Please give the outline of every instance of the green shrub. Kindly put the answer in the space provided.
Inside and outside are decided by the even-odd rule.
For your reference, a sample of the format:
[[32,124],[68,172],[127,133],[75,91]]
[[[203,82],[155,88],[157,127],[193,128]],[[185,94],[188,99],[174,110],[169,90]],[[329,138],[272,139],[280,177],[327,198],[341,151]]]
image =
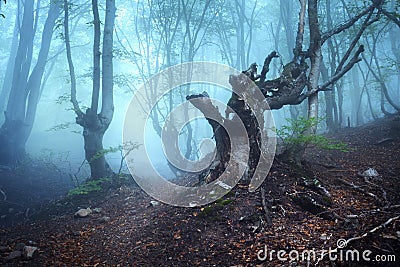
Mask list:
[[75,188],[70,190],[68,193],[69,196],[78,195],[86,195],[92,192],[101,191],[103,188],[104,184],[110,181],[110,178],[106,178],[108,177],[97,180],[91,180],[87,181],[83,184]]
[[339,150],[344,152],[348,152],[351,150],[347,144],[343,142],[336,140],[328,138],[326,136],[315,134],[308,134],[309,129],[317,126],[322,119],[301,117],[297,119],[286,119],[288,124],[283,126],[279,129],[273,129],[279,137],[283,140],[284,146],[297,145],[305,146],[314,145],[321,149],[332,150]]

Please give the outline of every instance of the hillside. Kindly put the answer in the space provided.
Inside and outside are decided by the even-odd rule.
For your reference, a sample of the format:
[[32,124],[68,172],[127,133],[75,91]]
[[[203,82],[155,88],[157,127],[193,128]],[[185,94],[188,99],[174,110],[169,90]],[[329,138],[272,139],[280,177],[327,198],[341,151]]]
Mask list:
[[[400,133],[392,117],[356,128],[343,129],[334,137],[349,144],[351,152],[323,151],[313,148],[308,149],[304,170],[294,170],[279,160],[275,161],[269,175],[262,186],[264,192],[248,193],[246,185],[240,184],[220,201],[201,208],[183,208],[170,206],[156,202],[139,188],[133,184],[108,189],[102,192],[81,196],[67,197],[49,204],[39,213],[23,223],[12,227],[4,227],[0,232],[1,259],[3,266],[307,266],[307,260],[301,260],[301,254],[307,250],[315,250],[319,259],[311,259],[310,267],[320,260],[319,266],[397,266],[400,259]],[[30,260],[19,258],[7,260],[10,253],[21,247],[21,243],[39,248]],[[298,259],[290,263],[279,259],[277,250],[284,250],[292,259],[299,253]],[[75,218],[73,212],[88,207],[93,211],[87,218]],[[360,251],[360,260],[345,261],[346,251]],[[344,246],[345,241],[346,246],[333,253],[340,259],[329,261],[329,255],[320,256],[329,250]],[[397,262],[375,262],[375,255],[381,255],[381,259],[392,260],[388,255],[395,255]],[[362,252],[369,251],[370,262],[362,261]],[[318,205],[314,206],[309,199],[316,199]],[[269,256],[263,258],[266,247]]]

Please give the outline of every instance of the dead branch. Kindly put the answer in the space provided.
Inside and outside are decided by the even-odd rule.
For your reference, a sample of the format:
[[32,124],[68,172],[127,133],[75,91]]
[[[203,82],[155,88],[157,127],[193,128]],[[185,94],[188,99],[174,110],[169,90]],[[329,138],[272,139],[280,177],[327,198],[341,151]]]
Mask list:
[[366,65],[371,73],[379,84],[385,97],[390,105],[399,112],[400,112],[400,107],[390,96],[388,92],[388,89],[384,80],[382,77],[382,74],[379,68],[378,60],[376,55],[375,46],[377,41],[377,37],[375,37],[373,49],[369,48],[369,49],[372,54],[375,64],[377,67],[376,71],[372,66],[371,63],[366,60],[365,59],[365,55],[362,55],[363,58]]
[[[387,193],[385,189],[381,186],[368,180],[368,178],[366,177],[364,177],[364,182],[379,189],[382,193],[382,197],[388,202],[387,197]],[[394,194],[398,194],[397,193],[396,191],[389,188],[387,190],[392,193]]]
[[300,7],[299,17],[298,28],[296,38],[295,47],[293,52],[294,54],[294,59],[297,59],[300,55],[302,51],[302,50],[304,35],[305,16],[306,10],[306,2],[305,0],[301,0],[300,3],[301,9]]
[[384,210],[388,210],[400,208],[400,205],[392,205],[394,206],[390,206],[384,209]]
[[364,47],[365,46],[361,45],[360,46],[348,64],[343,67],[339,72],[334,75],[327,81],[323,84],[324,85],[319,86],[317,91],[326,91],[328,87],[335,83],[337,81],[347,73],[354,65],[362,60],[360,57],[359,57],[362,52],[364,52]]
[[385,144],[389,142],[394,141],[394,138],[384,138],[375,143],[377,145]]
[[357,21],[365,15],[374,10],[375,8],[375,4],[372,4],[372,5],[368,7],[361,12],[357,15],[345,22],[341,24],[340,24],[331,30],[322,34],[321,39],[321,46],[327,40],[334,35],[335,35],[349,28],[354,25]]
[[264,210],[264,215],[268,225],[272,225],[272,220],[270,215],[270,211],[267,206],[266,203],[265,191],[263,187],[260,188],[260,189],[262,201],[262,205]]
[[[371,234],[372,234],[383,228],[384,228],[393,222],[399,219],[400,217],[400,216],[396,216],[387,220],[387,221],[380,225],[359,236],[353,237],[346,240],[346,242],[344,242],[345,246],[346,246],[350,245],[348,244],[354,241],[363,239]],[[324,252],[326,253],[323,253],[316,263],[316,266],[327,254],[328,256],[328,252]],[[336,248],[332,250],[331,249],[329,253],[337,253],[337,251],[342,248],[336,247]]]
[[346,244],[348,245],[351,242],[362,239],[375,232],[383,228],[384,228],[394,221],[398,220],[400,218],[399,214],[398,216],[394,217],[391,218],[387,220],[387,221],[380,225],[359,236],[350,238],[346,240]]
[[356,216],[362,218],[360,217],[365,217],[371,215],[371,214],[380,213],[387,213],[393,210],[399,209],[400,207],[400,205],[390,205],[392,206],[387,206],[380,208],[373,209],[365,211],[358,215],[354,215]]
[[279,56],[276,51],[273,51],[265,58],[262,71],[261,70],[260,81],[262,83],[264,83],[266,78],[266,75],[269,71],[269,67],[271,62],[273,58],[279,57]]
[[371,10],[367,17],[362,24],[362,25],[357,34],[353,39],[349,47],[339,63],[335,71],[335,74],[339,73],[342,69],[345,63],[348,59],[355,46],[356,46],[359,40],[366,29],[370,25],[378,20],[378,17],[373,18],[375,19],[370,20],[373,13],[373,10]]
[[343,183],[344,184],[349,186],[358,191],[375,199],[379,201],[381,201],[381,199],[379,198],[374,194],[365,190],[359,186],[358,186],[351,182],[349,182],[343,179],[337,177],[337,179]]

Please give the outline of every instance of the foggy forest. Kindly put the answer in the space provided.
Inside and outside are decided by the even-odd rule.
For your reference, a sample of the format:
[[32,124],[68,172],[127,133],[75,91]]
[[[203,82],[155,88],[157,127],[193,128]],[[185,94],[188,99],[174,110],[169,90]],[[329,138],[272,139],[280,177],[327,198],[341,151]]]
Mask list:
[[340,266],[400,266],[400,2],[395,0],[194,0],[0,0],[0,262],[2,266]]

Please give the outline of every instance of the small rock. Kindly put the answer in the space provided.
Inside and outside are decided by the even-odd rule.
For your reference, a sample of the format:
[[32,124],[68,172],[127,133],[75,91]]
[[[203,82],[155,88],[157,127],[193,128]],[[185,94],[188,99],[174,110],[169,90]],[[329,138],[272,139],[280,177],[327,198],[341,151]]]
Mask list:
[[362,175],[364,177],[372,178],[373,177],[377,177],[379,176],[378,172],[374,169],[373,168],[369,168],[363,172]]
[[150,200],[150,205],[152,206],[156,206],[160,204],[160,202],[152,200],[151,202]]
[[98,219],[100,221],[98,222],[104,223],[108,222],[112,219],[111,218],[107,216],[104,216]]
[[101,213],[102,212],[102,208],[95,208],[94,207],[93,212],[97,213]]
[[0,246],[0,253],[3,253],[7,251],[8,249],[8,247],[6,246]]
[[346,218],[349,219],[355,219],[353,220],[358,219],[359,216],[355,214],[349,214],[351,215],[346,215]]
[[22,254],[21,251],[17,250],[12,252],[6,257],[6,261],[8,261],[18,258],[20,258]]
[[37,245],[37,242],[30,240],[28,242],[29,245]]
[[321,240],[329,240],[331,236],[326,234],[322,234],[320,237]]
[[33,256],[35,251],[38,250],[38,247],[30,246],[26,246],[23,248],[22,255],[24,259],[31,259]]
[[88,209],[81,209],[77,211],[74,215],[75,217],[82,218],[86,217],[90,215],[92,211],[90,208],[86,208]]
[[26,246],[25,243],[17,243],[14,248],[15,250],[22,251],[25,246]]

